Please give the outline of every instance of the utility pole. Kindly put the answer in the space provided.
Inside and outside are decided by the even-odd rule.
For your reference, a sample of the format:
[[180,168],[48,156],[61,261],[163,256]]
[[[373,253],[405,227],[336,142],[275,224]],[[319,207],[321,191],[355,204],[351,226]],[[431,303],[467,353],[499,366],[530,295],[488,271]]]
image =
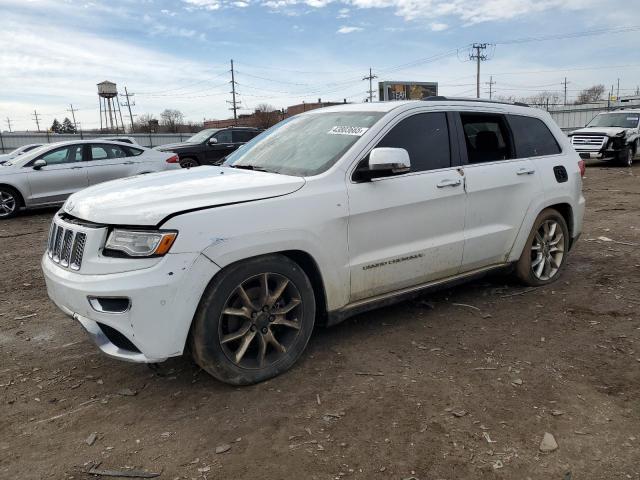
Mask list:
[[[124,96],[126,98],[126,102],[124,105],[129,108],[128,109],[130,117],[131,127],[131,133],[134,133],[134,125],[132,112],[131,107],[132,106],[130,98],[131,98],[135,95],[134,93],[130,94],[128,93],[126,85],[125,87],[125,94],[120,96]],[[133,103],[133,106],[135,106],[135,103]],[[124,129],[124,124],[123,127]]]
[[619,103],[620,91],[620,80],[618,77],[617,82],[617,88],[616,99]]
[[486,43],[475,43],[472,45],[472,49],[475,50],[475,54],[472,54],[469,56],[470,60],[476,60],[477,64],[477,98],[480,98],[480,65],[481,61],[487,60],[487,55],[480,53],[487,48],[488,44]]
[[71,103],[70,105],[70,109],[67,109],[68,112],[71,112],[74,125],[74,128],[77,134],[78,129],[75,117],[75,111],[77,111],[77,109],[74,109],[73,105]]
[[567,103],[567,83],[568,85],[567,77],[565,77],[564,80],[563,84],[564,86],[564,104],[566,107]]
[[6,119],[6,122],[8,126],[9,133],[12,133],[11,122],[10,118],[8,116]]
[[489,92],[490,100],[492,99],[493,91],[493,85],[494,85],[497,83],[492,80],[492,76],[490,76],[490,81],[488,82],[489,88]]
[[231,60],[231,78],[232,92],[231,90],[232,96],[232,105],[231,110],[233,111],[234,121],[234,126],[237,126],[237,109],[238,109],[236,101],[236,90],[235,88],[236,84],[234,74],[234,64],[232,58]]
[[40,116],[34,108],[34,114],[32,114],[32,118],[35,120],[37,127],[37,131],[40,132],[39,122],[41,114]]
[[378,77],[372,74],[372,68],[370,68],[369,71],[369,75],[363,78],[363,82],[365,80],[369,80],[369,88],[368,92],[369,96],[369,102],[373,102],[373,95],[374,91],[373,90],[372,83],[373,79],[378,78]]

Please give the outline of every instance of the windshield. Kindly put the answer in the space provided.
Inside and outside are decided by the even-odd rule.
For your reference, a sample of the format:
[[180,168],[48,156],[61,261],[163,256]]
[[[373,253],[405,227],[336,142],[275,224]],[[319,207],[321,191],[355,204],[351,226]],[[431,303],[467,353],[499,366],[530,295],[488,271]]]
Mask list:
[[323,172],[332,166],[384,113],[380,112],[328,112],[296,116],[282,122],[255,138],[241,149],[228,156],[225,164],[238,168],[251,168],[289,175],[300,176],[312,176]]
[[206,129],[208,130],[203,130],[189,138],[186,142],[189,143],[201,143],[207,140],[211,135],[217,131],[219,130],[215,129]]
[[640,114],[636,113],[616,113],[612,114],[599,114],[586,126],[591,127],[609,127],[632,128],[637,127],[640,119]]

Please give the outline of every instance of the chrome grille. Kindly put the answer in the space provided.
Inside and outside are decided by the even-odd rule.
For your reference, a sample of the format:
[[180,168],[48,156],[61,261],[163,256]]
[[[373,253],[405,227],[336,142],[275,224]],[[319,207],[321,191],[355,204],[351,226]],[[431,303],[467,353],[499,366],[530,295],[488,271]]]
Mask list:
[[60,264],[60,266],[74,270],[80,270],[86,241],[86,234],[81,232],[76,232],[73,230],[59,225],[54,222],[51,227],[47,246],[47,254],[54,262]]
[[607,140],[608,136],[598,135],[575,135],[571,137],[572,143],[575,146],[596,147],[600,148],[604,145]]

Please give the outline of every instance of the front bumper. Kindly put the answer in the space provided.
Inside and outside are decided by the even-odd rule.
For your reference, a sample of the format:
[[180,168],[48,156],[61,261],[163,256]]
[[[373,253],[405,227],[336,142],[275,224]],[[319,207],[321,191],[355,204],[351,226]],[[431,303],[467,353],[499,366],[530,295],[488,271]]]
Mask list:
[[[65,313],[79,322],[99,348],[108,356],[131,362],[154,363],[182,354],[192,320],[201,296],[212,277],[220,268],[200,253],[167,254],[160,262],[149,268],[120,273],[100,274],[83,274],[62,268],[45,254],[42,259],[42,267],[49,297]],[[106,298],[125,297],[130,300],[130,308],[117,314],[96,310],[89,302],[90,297]]]

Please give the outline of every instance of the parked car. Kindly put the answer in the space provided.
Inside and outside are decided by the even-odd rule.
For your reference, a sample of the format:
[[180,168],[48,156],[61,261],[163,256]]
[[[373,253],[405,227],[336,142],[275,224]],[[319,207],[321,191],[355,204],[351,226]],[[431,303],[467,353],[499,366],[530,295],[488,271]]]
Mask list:
[[105,137],[94,139],[95,140],[93,141],[98,140],[112,141],[125,143],[134,145],[138,145],[138,144],[137,140],[133,137],[125,136],[116,136],[114,137]]
[[301,355],[316,324],[332,325],[351,315],[444,285],[451,285],[497,269],[513,268],[524,285],[543,286],[560,278],[568,253],[581,233],[585,201],[581,189],[584,164],[550,116],[540,109],[510,104],[439,99],[435,100],[343,105],[310,111],[282,122],[231,155],[223,167],[205,167],[101,184],[72,195],[54,218],[42,264],[49,296],[62,310],[82,324],[106,355],[135,362],[156,362],[188,352],[204,370],[230,384],[252,384],[288,370]]
[[3,162],[9,161],[34,149],[43,145],[41,144],[28,144],[17,148],[10,152],[6,154],[0,154],[0,163],[5,163]]
[[597,159],[607,161],[616,161],[623,166],[631,167],[635,157],[639,152],[640,142],[640,109],[621,109],[602,113],[595,116],[586,127],[569,133],[572,145],[583,159]]
[[63,203],[69,195],[86,187],[110,180],[141,174],[179,168],[177,155],[169,153],[159,152],[139,146],[126,146],[120,143],[97,140],[86,140],[54,143],[27,153],[0,165],[0,221],[15,216],[22,209],[59,205]]
[[154,148],[161,151],[174,152],[180,156],[180,163],[183,168],[189,168],[207,164],[212,165],[218,165],[222,163],[225,157],[247,142],[251,140],[261,132],[261,129],[246,127],[231,127],[222,129],[206,129],[194,135],[184,142],[171,144],[162,145]]

